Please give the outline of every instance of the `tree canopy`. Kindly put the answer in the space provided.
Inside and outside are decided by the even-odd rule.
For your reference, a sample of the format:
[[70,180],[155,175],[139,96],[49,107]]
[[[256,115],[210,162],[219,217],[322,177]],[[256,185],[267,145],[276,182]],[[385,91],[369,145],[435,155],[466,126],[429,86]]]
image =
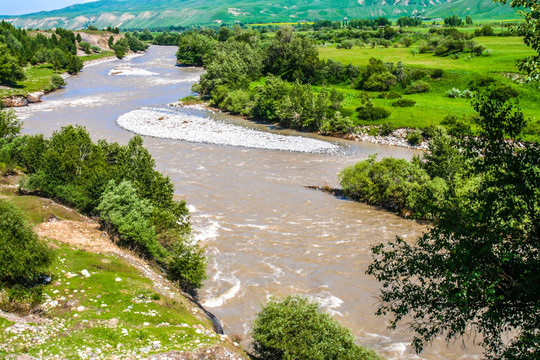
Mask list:
[[460,149],[469,167],[466,172],[434,170],[446,178],[453,178],[438,207],[438,216],[430,229],[412,245],[398,237],[394,242],[373,247],[374,261],[367,271],[382,283],[381,304],[377,314],[392,314],[391,327],[406,318],[415,334],[413,344],[418,352],[440,334],[448,340],[464,336],[471,331],[480,333],[479,342],[484,346],[486,358],[507,359],[531,359],[540,357],[540,145],[519,142],[519,135],[526,124],[523,114],[515,105],[481,92],[472,104],[478,113],[479,136],[462,139]]

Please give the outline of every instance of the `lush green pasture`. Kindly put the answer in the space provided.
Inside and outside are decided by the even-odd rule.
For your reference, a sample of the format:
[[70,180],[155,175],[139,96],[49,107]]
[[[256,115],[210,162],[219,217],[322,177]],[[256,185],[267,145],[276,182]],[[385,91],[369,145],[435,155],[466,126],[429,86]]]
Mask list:
[[[468,99],[452,99],[447,96],[447,92],[453,88],[464,90],[470,88],[470,82],[487,75],[519,90],[519,103],[526,117],[531,119],[530,124],[526,131],[526,139],[533,140],[540,140],[540,94],[538,83],[522,84],[514,82],[501,75],[505,73],[517,73],[516,59],[535,54],[524,45],[522,39],[517,37],[479,37],[474,40],[492,51],[492,56],[470,57],[466,54],[457,59],[446,57],[438,57],[431,54],[413,54],[411,50],[415,47],[364,48],[354,47],[349,50],[326,46],[319,47],[321,58],[337,60],[346,64],[365,66],[371,57],[396,64],[400,61],[406,66],[427,69],[442,69],[445,75],[439,79],[427,79],[432,88],[426,93],[407,95],[399,85],[391,89],[417,102],[415,106],[407,108],[398,108],[390,106],[394,100],[376,99],[378,93],[371,93],[373,105],[384,107],[392,112],[389,118],[374,122],[360,121],[353,117],[357,124],[379,124],[390,122],[397,127],[412,127],[423,128],[439,123],[449,114],[467,118],[475,114]],[[362,91],[352,89],[348,84],[338,87],[346,94],[344,106],[352,110],[361,105],[359,96]]]

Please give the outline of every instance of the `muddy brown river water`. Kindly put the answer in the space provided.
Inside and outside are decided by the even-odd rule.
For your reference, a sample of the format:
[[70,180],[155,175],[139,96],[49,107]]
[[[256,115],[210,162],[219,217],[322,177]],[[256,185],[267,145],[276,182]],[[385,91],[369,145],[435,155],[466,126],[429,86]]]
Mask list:
[[[306,189],[305,185],[338,185],[337,175],[340,170],[372,154],[410,159],[416,152],[412,150],[335,140],[287,131],[277,131],[239,119],[194,109],[187,112],[238,125],[288,135],[309,136],[338,144],[340,150],[333,154],[306,153],[248,148],[145,137],[145,143],[156,160],[158,169],[171,177],[178,195],[186,199],[191,212],[193,225],[198,237],[205,245],[209,258],[208,279],[200,293],[201,302],[222,321],[226,334],[242,336],[243,344],[248,346],[251,323],[257,313],[270,296],[304,294],[318,301],[344,325],[351,329],[360,343],[374,348],[386,357],[396,359],[464,359],[479,358],[480,350],[474,347],[462,348],[461,342],[447,346],[443,340],[438,340],[418,356],[410,348],[411,335],[405,324],[395,330],[387,330],[387,319],[375,316],[379,283],[364,273],[370,261],[370,247],[399,235],[413,241],[425,226],[371,206],[345,200],[317,191]],[[161,107],[191,93],[191,86],[201,73],[201,69],[175,67],[175,48],[153,46],[145,56],[107,62],[86,67],[82,73],[67,80],[68,86],[43,98],[44,102],[17,111],[24,122],[24,132],[50,134],[64,125],[77,124],[85,126],[94,138],[125,143],[134,135],[115,124],[118,117],[141,107]],[[113,76],[109,71],[120,66],[136,69]]]

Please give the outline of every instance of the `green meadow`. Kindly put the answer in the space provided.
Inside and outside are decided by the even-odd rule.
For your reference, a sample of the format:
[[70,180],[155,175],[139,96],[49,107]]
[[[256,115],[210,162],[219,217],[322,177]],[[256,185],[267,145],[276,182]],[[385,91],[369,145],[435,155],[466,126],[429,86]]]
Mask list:
[[[400,60],[405,66],[424,69],[441,69],[445,72],[441,79],[428,79],[431,89],[425,93],[405,95],[404,89],[397,85],[390,89],[416,102],[416,106],[405,108],[397,108],[390,105],[395,100],[377,99],[378,92],[369,93],[375,106],[381,106],[391,111],[390,118],[377,121],[360,121],[353,114],[353,120],[360,125],[380,124],[389,122],[396,127],[406,127],[425,128],[439,123],[449,114],[455,115],[466,120],[475,114],[469,99],[454,99],[447,96],[447,92],[454,87],[462,91],[470,88],[470,82],[482,77],[489,76],[505,84],[510,85],[519,91],[518,102],[526,117],[531,120],[524,134],[526,140],[540,141],[540,92],[538,83],[522,83],[509,79],[503,75],[519,73],[515,60],[535,54],[523,42],[521,37],[478,37],[473,40],[491,50],[491,55],[474,57],[464,54],[457,59],[436,56],[431,53],[415,54],[412,50],[417,47],[417,43],[409,48],[401,47],[354,47],[350,49],[338,49],[334,46],[319,46],[320,58],[337,60],[345,64],[351,63],[358,66],[366,66],[371,56],[396,65]],[[349,85],[337,86],[345,95],[344,106],[352,110],[361,105],[360,94],[364,91],[356,90]]]

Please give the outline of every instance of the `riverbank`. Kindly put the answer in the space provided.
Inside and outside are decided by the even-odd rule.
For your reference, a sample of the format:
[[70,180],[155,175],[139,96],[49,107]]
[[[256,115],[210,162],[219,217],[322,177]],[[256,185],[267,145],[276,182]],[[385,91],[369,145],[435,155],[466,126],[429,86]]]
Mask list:
[[[6,107],[22,107],[41,102],[41,96],[55,91],[63,87],[48,92],[44,90],[50,83],[50,78],[57,73],[53,70],[51,65],[47,64],[42,64],[35,66],[29,66],[25,71],[27,79],[20,83],[20,87],[16,88],[4,86],[0,86],[0,97]],[[113,52],[108,51],[103,53],[89,56],[82,56],[81,58],[84,64],[83,69],[89,67],[117,60],[117,57],[113,55]],[[132,53],[123,58],[129,60],[139,56],[143,56],[144,53]],[[66,72],[58,74],[65,80],[73,76]]]
[[215,332],[205,310],[196,302],[170,282],[155,267],[127,251],[116,246],[106,234],[101,231],[97,222],[53,201],[33,196],[21,196],[16,194],[16,177],[0,177],[0,197],[19,207],[32,222],[35,232],[55,251],[55,263],[51,269],[51,281],[43,288],[44,302],[35,309],[30,316],[0,311],[0,355],[22,355],[45,359],[73,357],[88,358],[138,358],[145,357],[183,359],[204,357],[217,360],[247,359],[245,353],[226,336]]
[[[332,138],[339,138],[357,142],[361,141],[381,145],[406,148],[411,149],[424,151],[428,149],[429,142],[422,138],[420,142],[414,145],[409,142],[407,138],[410,133],[416,131],[416,129],[410,128],[400,128],[392,130],[388,135],[378,135],[381,126],[374,125],[372,126],[358,126],[354,128],[353,132],[342,134],[337,133],[333,134],[311,133],[323,136],[328,137],[330,142]],[[168,105],[173,107],[204,110],[223,113],[250,121],[255,121],[248,117],[228,113],[218,108],[212,106],[207,102],[194,97],[190,96],[177,102]],[[272,124],[272,126],[279,127],[279,124]]]

